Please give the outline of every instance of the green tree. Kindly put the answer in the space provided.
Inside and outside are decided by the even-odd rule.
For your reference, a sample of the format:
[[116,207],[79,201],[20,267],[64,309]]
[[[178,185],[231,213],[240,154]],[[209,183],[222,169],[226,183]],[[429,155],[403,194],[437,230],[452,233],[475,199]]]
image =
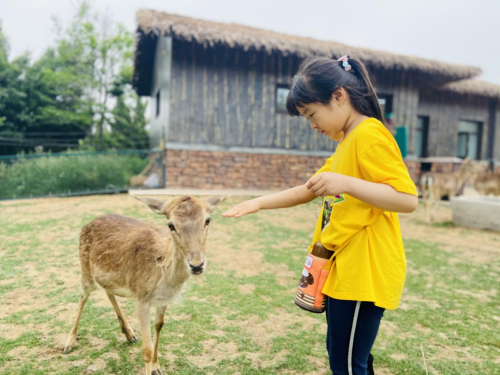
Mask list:
[[[57,40],[38,60],[31,64],[29,54],[22,55],[9,63],[7,42],[0,27],[0,133],[0,142],[6,142],[3,136],[8,136],[11,143],[18,143],[17,151],[31,149],[38,144],[42,144],[56,152],[78,144],[100,150],[107,147],[145,147],[146,133],[144,129],[145,121],[144,115],[145,105],[133,91],[131,85],[133,57],[133,34],[120,25],[116,25],[104,16],[92,13],[87,0],[80,0],[77,9],[68,26],[64,27],[55,19]],[[78,141],[85,138],[84,142]]]
[[20,137],[18,132],[19,126],[23,121],[26,116],[25,111],[25,102],[26,96],[22,88],[22,80],[29,65],[29,57],[26,55],[21,56],[10,62],[8,54],[8,44],[0,23],[0,147],[0,154],[5,154],[14,153],[20,150]]
[[[83,93],[82,98],[82,108],[91,120],[92,128],[98,137],[95,141],[90,136],[90,142],[99,150],[103,149],[105,131],[110,129],[114,119],[111,104],[118,88],[123,90],[123,72],[131,69],[132,64],[134,36],[121,25],[115,25],[105,16],[92,14],[88,1],[82,0],[79,4],[79,9],[68,28],[60,30],[56,48],[64,70],[74,77],[74,82],[81,87]],[[130,79],[126,83],[130,85]]]
[[29,61],[28,57],[25,55],[17,59],[10,63],[8,57],[8,43],[3,33],[2,27],[0,22],[0,127],[0,131],[16,131],[16,122],[23,116],[22,112],[23,104],[25,97],[21,87],[21,78],[24,74]]
[[135,103],[132,105],[126,103],[125,95],[121,95],[116,98],[116,104],[112,111],[113,119],[111,123],[111,132],[105,134],[104,140],[104,144],[106,148],[127,149],[148,149],[148,134],[145,129],[146,121],[144,115],[146,105],[144,103],[141,98],[136,95],[128,98],[130,102],[135,99]]
[[62,69],[63,65],[59,62],[53,49],[48,49],[42,57],[26,70],[23,82],[22,89],[26,97],[25,103],[27,116],[26,121],[28,128],[36,128],[41,130],[52,128],[58,128],[62,131],[68,131],[72,128],[79,129],[84,132],[89,132],[91,124],[88,115],[82,107],[82,88],[74,84],[73,78]]
[[81,114],[79,109],[81,92],[77,86],[73,84],[72,77],[62,70],[54,50],[48,49],[39,60],[31,64],[29,55],[25,54],[9,62],[7,52],[7,44],[0,28],[0,142],[2,146],[1,154],[14,154],[20,151],[30,151],[36,146],[42,144],[55,151],[60,151],[72,146],[78,146],[78,138],[84,138],[89,129],[91,124],[87,116]]

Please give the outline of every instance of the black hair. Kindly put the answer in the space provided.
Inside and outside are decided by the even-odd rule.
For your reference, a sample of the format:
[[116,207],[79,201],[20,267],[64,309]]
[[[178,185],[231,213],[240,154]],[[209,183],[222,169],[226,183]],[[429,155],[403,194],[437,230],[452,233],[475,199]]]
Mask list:
[[299,116],[300,112],[296,109],[310,103],[320,103],[325,105],[331,102],[333,92],[343,87],[348,94],[351,103],[356,111],[369,117],[374,117],[383,123],[383,119],[377,96],[364,66],[361,62],[349,58],[348,62],[351,66],[351,71],[346,71],[341,62],[327,57],[316,57],[307,58],[303,61],[296,76],[293,78],[289,93],[286,101],[286,105],[288,113],[293,116]]

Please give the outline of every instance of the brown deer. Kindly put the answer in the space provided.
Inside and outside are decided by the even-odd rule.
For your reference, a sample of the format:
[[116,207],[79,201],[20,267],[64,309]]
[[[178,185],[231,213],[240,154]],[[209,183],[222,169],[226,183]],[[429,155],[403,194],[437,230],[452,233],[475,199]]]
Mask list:
[[[142,337],[143,355],[146,375],[162,375],[158,360],[158,350],[159,334],[164,322],[164,316],[167,306],[177,298],[183,286],[191,275],[200,275],[206,267],[207,262],[205,257],[206,243],[211,212],[226,198],[216,197],[203,200],[188,195],[165,202],[149,198],[138,198],[158,214],[165,215],[167,220],[166,227],[145,223],[134,219],[118,215],[108,215],[97,218],[81,229],[79,251],[82,274],[81,280],[83,291],[79,301],[77,319],[65,343],[64,354],[69,353],[75,345],[79,321],[85,304],[90,294],[99,285],[104,289],[116,312],[120,326],[128,341],[136,343],[136,336],[120,309],[115,296],[134,298]],[[150,324],[150,307],[156,307],[154,344],[151,339]]]
[[424,205],[425,213],[424,215],[427,222],[432,222],[435,212],[441,200],[444,196],[448,196],[450,199],[456,195],[462,186],[464,182],[470,179],[475,172],[477,168],[474,162],[468,158],[463,161],[460,167],[459,171],[446,173],[442,172],[424,172],[420,178],[420,189]]
[[480,195],[486,195],[486,196],[491,194],[496,196],[500,196],[500,172],[483,172],[476,175],[473,180],[473,185]]

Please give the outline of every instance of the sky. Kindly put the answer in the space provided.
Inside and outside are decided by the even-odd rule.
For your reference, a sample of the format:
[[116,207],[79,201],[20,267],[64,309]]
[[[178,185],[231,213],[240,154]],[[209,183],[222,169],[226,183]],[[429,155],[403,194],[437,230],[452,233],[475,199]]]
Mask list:
[[[344,43],[349,45],[413,56],[435,59],[447,62],[480,67],[484,73],[478,79],[500,84],[500,0],[338,0],[314,0],[306,1],[284,0],[103,0],[90,0],[95,11],[107,14],[111,19],[124,25],[131,30],[135,29],[135,11],[142,8],[153,9],[198,18],[221,22],[232,22],[285,33]],[[36,58],[54,41],[53,15],[66,24],[76,8],[76,0],[0,0],[0,22],[9,41],[11,58],[28,51]]]

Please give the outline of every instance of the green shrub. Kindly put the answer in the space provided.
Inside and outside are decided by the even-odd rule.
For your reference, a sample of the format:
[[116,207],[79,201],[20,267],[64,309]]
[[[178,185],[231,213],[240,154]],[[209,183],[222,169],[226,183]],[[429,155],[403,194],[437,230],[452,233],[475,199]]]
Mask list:
[[139,173],[148,163],[148,158],[138,154],[102,154],[72,155],[67,156],[57,156],[51,155],[34,158],[20,158],[9,165],[5,163],[0,163],[0,199],[46,196],[48,195],[69,194],[106,189],[122,189],[127,187],[131,176]]

